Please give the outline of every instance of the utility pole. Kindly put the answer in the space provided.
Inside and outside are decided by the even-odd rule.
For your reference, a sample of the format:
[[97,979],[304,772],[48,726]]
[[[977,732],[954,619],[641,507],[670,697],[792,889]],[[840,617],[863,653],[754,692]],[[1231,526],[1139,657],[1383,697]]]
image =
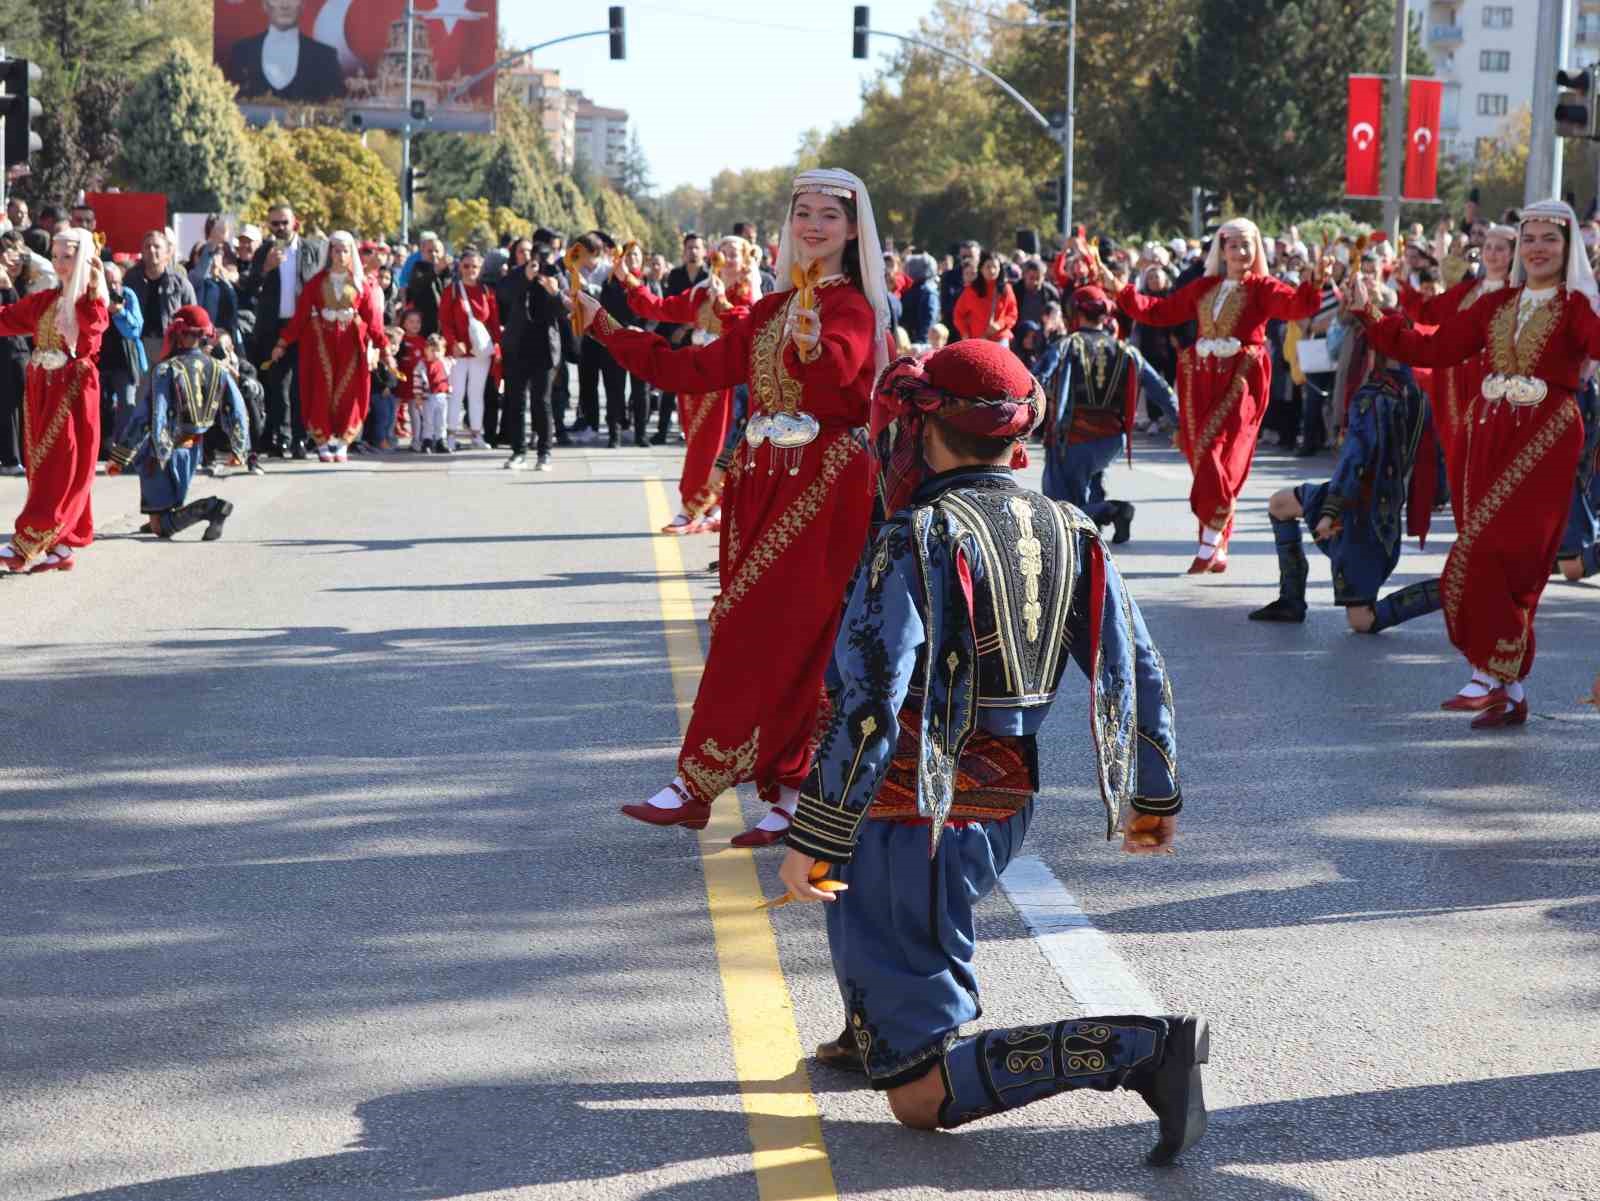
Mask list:
[[1076,22],[1077,0],[1070,0],[1069,11],[1068,54],[1066,82],[1066,107],[1063,137],[1064,158],[1062,204],[1062,233],[1064,242],[1071,237],[1073,215],[1074,157],[1075,125],[1075,88]]
[[1397,244],[1400,221],[1400,205],[1408,137],[1406,114],[1407,87],[1408,7],[1405,0],[1395,0],[1395,24],[1393,46],[1393,63],[1390,82],[1383,224],[1392,245]]
[[1567,46],[1570,36],[1570,0],[1539,0],[1536,52],[1534,70],[1535,89],[1529,150],[1525,179],[1524,204],[1560,197],[1563,171],[1563,139],[1556,133],[1554,106],[1547,102],[1545,90],[1565,63]]
[[413,67],[415,8],[414,0],[406,0],[405,14],[406,34],[405,90],[404,95],[406,115],[402,135],[402,207],[400,240],[402,245],[409,244],[412,215],[411,174],[413,121],[412,111],[413,89]]

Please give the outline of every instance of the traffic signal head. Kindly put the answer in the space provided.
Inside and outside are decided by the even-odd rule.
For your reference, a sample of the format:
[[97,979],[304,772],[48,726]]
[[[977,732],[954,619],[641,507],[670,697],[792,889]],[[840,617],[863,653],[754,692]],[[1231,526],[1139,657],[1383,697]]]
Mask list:
[[609,21],[610,59],[616,61],[625,60],[625,22],[623,5],[609,6],[608,14]]
[[403,187],[405,204],[409,208],[414,208],[416,198],[426,192],[427,188],[425,171],[419,167],[413,166],[406,169]]
[[30,155],[42,149],[42,141],[31,125],[42,115],[42,106],[34,93],[43,73],[35,63],[20,59],[0,59],[0,113],[5,122],[4,165],[26,164]]
[[410,104],[409,114],[412,120],[419,122],[425,121],[427,116],[427,108],[426,101],[422,99],[413,99]]
[[868,58],[867,47],[868,30],[870,25],[869,6],[865,5],[856,5],[854,9],[853,40],[853,59],[864,60]]
[[1561,92],[1555,110],[1557,136],[1575,138],[1600,139],[1600,71],[1600,66],[1591,66],[1578,71],[1558,70],[1556,79],[1557,85]]

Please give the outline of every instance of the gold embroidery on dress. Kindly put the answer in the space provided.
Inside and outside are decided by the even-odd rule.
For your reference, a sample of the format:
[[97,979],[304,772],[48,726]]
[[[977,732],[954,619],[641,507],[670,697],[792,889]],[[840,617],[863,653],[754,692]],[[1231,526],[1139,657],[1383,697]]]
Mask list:
[[36,473],[57,442],[71,412],[81,399],[88,370],[91,365],[88,359],[79,359],[67,368],[68,377],[62,399],[54,410],[37,441],[31,440],[26,450],[30,477]]
[[1546,344],[1564,311],[1566,292],[1559,288],[1553,297],[1536,306],[1518,336],[1516,326],[1521,293],[1515,293],[1499,308],[1490,322],[1488,336],[1490,355],[1495,371],[1509,375],[1533,375]]
[[1526,651],[1528,614],[1524,611],[1519,614],[1523,628],[1516,639],[1497,639],[1495,653],[1489,657],[1487,666],[1489,673],[1504,681],[1513,681],[1521,678]]
[[14,532],[11,540],[13,547],[24,561],[34,558],[51,550],[64,532],[64,527],[56,526],[45,529],[24,525]]
[[679,769],[701,799],[709,803],[736,784],[749,778],[757,757],[761,730],[758,726],[742,744],[730,749],[724,749],[713,739],[704,740],[697,752],[684,752],[680,758]]
[[[1233,377],[1221,400],[1212,411],[1197,442],[1193,443],[1193,457],[1197,458],[1209,448],[1218,435],[1222,426],[1238,406],[1243,396],[1246,383],[1245,368],[1251,360],[1251,354],[1247,351],[1237,355]],[[1191,403],[1188,407],[1191,413],[1195,406]]]
[[1468,509],[1468,497],[1463,496],[1462,525],[1455,545],[1447,560],[1441,581],[1441,592],[1448,622],[1453,626],[1458,619],[1468,571],[1468,562],[1475,542],[1510,497],[1560,439],[1577,414],[1576,404],[1561,404],[1553,407],[1549,417],[1489,488],[1478,506]]
[[[1223,303],[1220,310],[1213,317],[1214,289],[1208,290],[1198,301],[1196,307],[1199,335],[1206,338],[1220,339],[1234,336],[1234,329],[1242,313],[1246,297],[1247,285],[1241,281],[1231,291]],[[1220,281],[1216,286],[1223,286]]]
[[782,307],[776,310],[752,342],[750,376],[759,409],[764,413],[784,412],[791,415],[799,411],[803,395],[801,383],[789,375],[782,353],[788,313],[795,299],[792,294]]
[[56,313],[61,301],[59,291],[56,299],[46,306],[40,317],[34,335],[34,349],[41,351],[67,351],[74,348],[67,348],[56,323]]
[[1008,506],[1017,523],[1018,539],[1016,546],[1020,561],[1019,565],[1024,579],[1025,598],[1022,613],[1028,643],[1038,642],[1043,611],[1040,599],[1040,582],[1043,569],[1042,544],[1033,531],[1033,509],[1024,497],[1017,496],[1008,501]]
[[825,503],[835,482],[846,466],[862,449],[849,432],[841,432],[824,452],[818,475],[797,497],[751,549],[749,554],[739,565],[721,599],[725,610],[738,603],[755,583],[809,524]]

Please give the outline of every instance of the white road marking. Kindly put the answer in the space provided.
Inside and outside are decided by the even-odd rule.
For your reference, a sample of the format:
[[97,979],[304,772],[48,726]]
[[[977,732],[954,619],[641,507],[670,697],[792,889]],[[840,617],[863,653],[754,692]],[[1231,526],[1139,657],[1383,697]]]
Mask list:
[[1010,862],[999,882],[1044,953],[1073,997],[1091,1014],[1102,1013],[1161,1015],[1167,1009],[1142,983],[1077,901],[1038,857],[1024,855]]

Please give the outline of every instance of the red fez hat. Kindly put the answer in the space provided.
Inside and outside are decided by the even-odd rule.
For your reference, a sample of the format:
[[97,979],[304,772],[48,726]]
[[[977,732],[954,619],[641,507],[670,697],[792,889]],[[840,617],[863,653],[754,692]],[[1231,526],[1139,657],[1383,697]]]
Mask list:
[[1075,290],[1072,294],[1072,303],[1077,312],[1087,317],[1095,318],[1104,316],[1110,309],[1110,301],[1101,287],[1093,285],[1086,285]]
[[161,359],[165,359],[171,355],[177,338],[183,334],[198,335],[203,338],[214,336],[215,332],[208,312],[200,305],[186,305],[177,309],[168,323],[164,338]]
[[1024,401],[1030,397],[1036,382],[1015,354],[997,342],[980,339],[965,339],[949,345],[930,356],[925,365],[925,375],[928,383],[958,401],[974,402]]

